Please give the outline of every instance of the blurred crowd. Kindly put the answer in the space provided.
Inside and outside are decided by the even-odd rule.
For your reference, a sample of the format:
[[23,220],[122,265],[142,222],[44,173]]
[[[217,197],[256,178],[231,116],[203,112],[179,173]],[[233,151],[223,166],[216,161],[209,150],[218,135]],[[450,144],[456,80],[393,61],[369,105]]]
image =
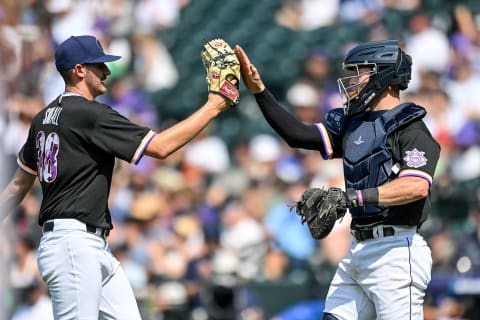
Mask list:
[[[144,319],[275,319],[317,319],[336,264],[350,246],[349,217],[342,219],[326,239],[315,242],[291,207],[308,186],[344,187],[341,160],[323,161],[319,153],[288,148],[273,132],[251,132],[251,136],[229,142],[217,134],[215,122],[185,147],[165,160],[159,161],[144,157],[136,167],[118,160],[109,197],[114,229],[108,239],[112,251],[121,262],[134,288]],[[474,98],[480,91],[480,7],[464,2],[435,1],[439,7],[449,4],[452,9],[438,16],[420,0],[284,0],[272,17],[272,22],[296,32],[356,22],[367,26],[369,39],[397,38],[413,59],[412,83],[402,98],[423,105],[429,111],[425,121],[443,148],[432,191],[432,214],[420,231],[431,245],[433,260],[432,282],[426,297],[425,319],[480,319],[480,269],[480,99]],[[134,121],[162,131],[174,121],[164,117],[151,98],[157,91],[173,89],[180,79],[176,64],[161,36],[181,22],[182,12],[193,4],[188,0],[3,0],[0,5],[0,121],[2,186],[16,170],[16,154],[24,142],[32,117],[63,90],[63,82],[53,66],[54,47],[71,35],[90,34],[99,37],[107,52],[124,56],[120,61],[109,64],[112,72],[108,93],[100,99]],[[38,275],[35,253],[41,233],[37,219],[41,193],[37,184],[0,231],[0,319],[52,319],[48,293]],[[301,76],[285,86],[279,101],[305,122],[320,122],[325,112],[341,104],[336,82],[339,72],[336,63],[345,51],[337,52],[337,57],[321,46],[312,46],[302,65]],[[382,17],[397,12],[405,21],[406,28],[391,30],[382,27]],[[245,108],[252,118],[261,119],[261,113],[244,97],[237,109]],[[295,302],[306,302],[302,307],[289,309]],[[272,78],[276,70],[260,70]],[[343,50],[348,50],[353,43],[344,43]],[[200,105],[203,101],[191,101],[192,105]]]

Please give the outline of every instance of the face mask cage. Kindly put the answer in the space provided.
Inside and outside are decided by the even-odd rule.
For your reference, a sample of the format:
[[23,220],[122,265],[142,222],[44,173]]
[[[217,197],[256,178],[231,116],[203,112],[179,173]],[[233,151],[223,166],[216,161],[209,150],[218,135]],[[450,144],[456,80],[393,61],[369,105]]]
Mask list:
[[355,64],[344,64],[343,69],[347,71],[349,75],[339,78],[337,81],[344,109],[346,115],[349,114],[350,108],[352,107],[352,103],[360,94],[362,90],[367,84],[371,76],[377,74],[377,67],[376,63],[366,63],[361,65]]

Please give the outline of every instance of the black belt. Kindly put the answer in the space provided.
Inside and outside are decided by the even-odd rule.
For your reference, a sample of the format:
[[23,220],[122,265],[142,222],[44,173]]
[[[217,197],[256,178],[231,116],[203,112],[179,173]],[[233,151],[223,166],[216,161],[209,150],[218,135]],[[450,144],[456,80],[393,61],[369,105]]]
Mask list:
[[[376,238],[382,237],[382,235],[376,233],[378,232],[377,228],[373,229],[365,229],[351,230],[351,233],[357,241],[363,241],[371,239]],[[395,234],[395,229],[392,227],[377,227],[379,228],[383,228],[383,237],[396,235]]]
[[[88,224],[85,224],[86,228],[85,231],[99,236],[103,238],[106,238],[109,234],[110,230],[108,229],[96,227]],[[49,221],[44,223],[42,228],[43,232],[49,232],[54,230],[54,221]]]

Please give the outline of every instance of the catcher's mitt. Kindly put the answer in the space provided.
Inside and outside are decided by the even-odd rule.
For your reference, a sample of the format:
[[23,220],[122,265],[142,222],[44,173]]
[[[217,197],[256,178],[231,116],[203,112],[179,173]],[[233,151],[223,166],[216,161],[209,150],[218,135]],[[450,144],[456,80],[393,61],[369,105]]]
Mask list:
[[[240,66],[237,56],[227,42],[222,39],[213,39],[204,44],[201,54],[202,61],[206,70],[206,79],[209,91],[220,94],[229,100],[231,105],[236,105],[239,101]],[[231,81],[235,79],[236,80],[235,84]]]
[[322,239],[330,233],[337,219],[341,218],[345,215],[348,204],[346,193],[339,188],[331,188],[327,189],[319,188],[309,188],[302,194],[301,198],[294,207],[296,208],[296,213],[301,216],[302,224],[306,222],[309,228],[311,234],[314,239]]

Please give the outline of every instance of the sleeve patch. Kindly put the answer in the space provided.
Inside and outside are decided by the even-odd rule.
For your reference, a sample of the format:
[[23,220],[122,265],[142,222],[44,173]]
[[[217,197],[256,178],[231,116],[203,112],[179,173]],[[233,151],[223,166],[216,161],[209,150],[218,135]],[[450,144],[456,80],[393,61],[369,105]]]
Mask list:
[[419,150],[415,148],[413,150],[405,152],[405,156],[403,159],[408,167],[417,168],[421,167],[426,165],[428,160],[425,156],[425,152]]

